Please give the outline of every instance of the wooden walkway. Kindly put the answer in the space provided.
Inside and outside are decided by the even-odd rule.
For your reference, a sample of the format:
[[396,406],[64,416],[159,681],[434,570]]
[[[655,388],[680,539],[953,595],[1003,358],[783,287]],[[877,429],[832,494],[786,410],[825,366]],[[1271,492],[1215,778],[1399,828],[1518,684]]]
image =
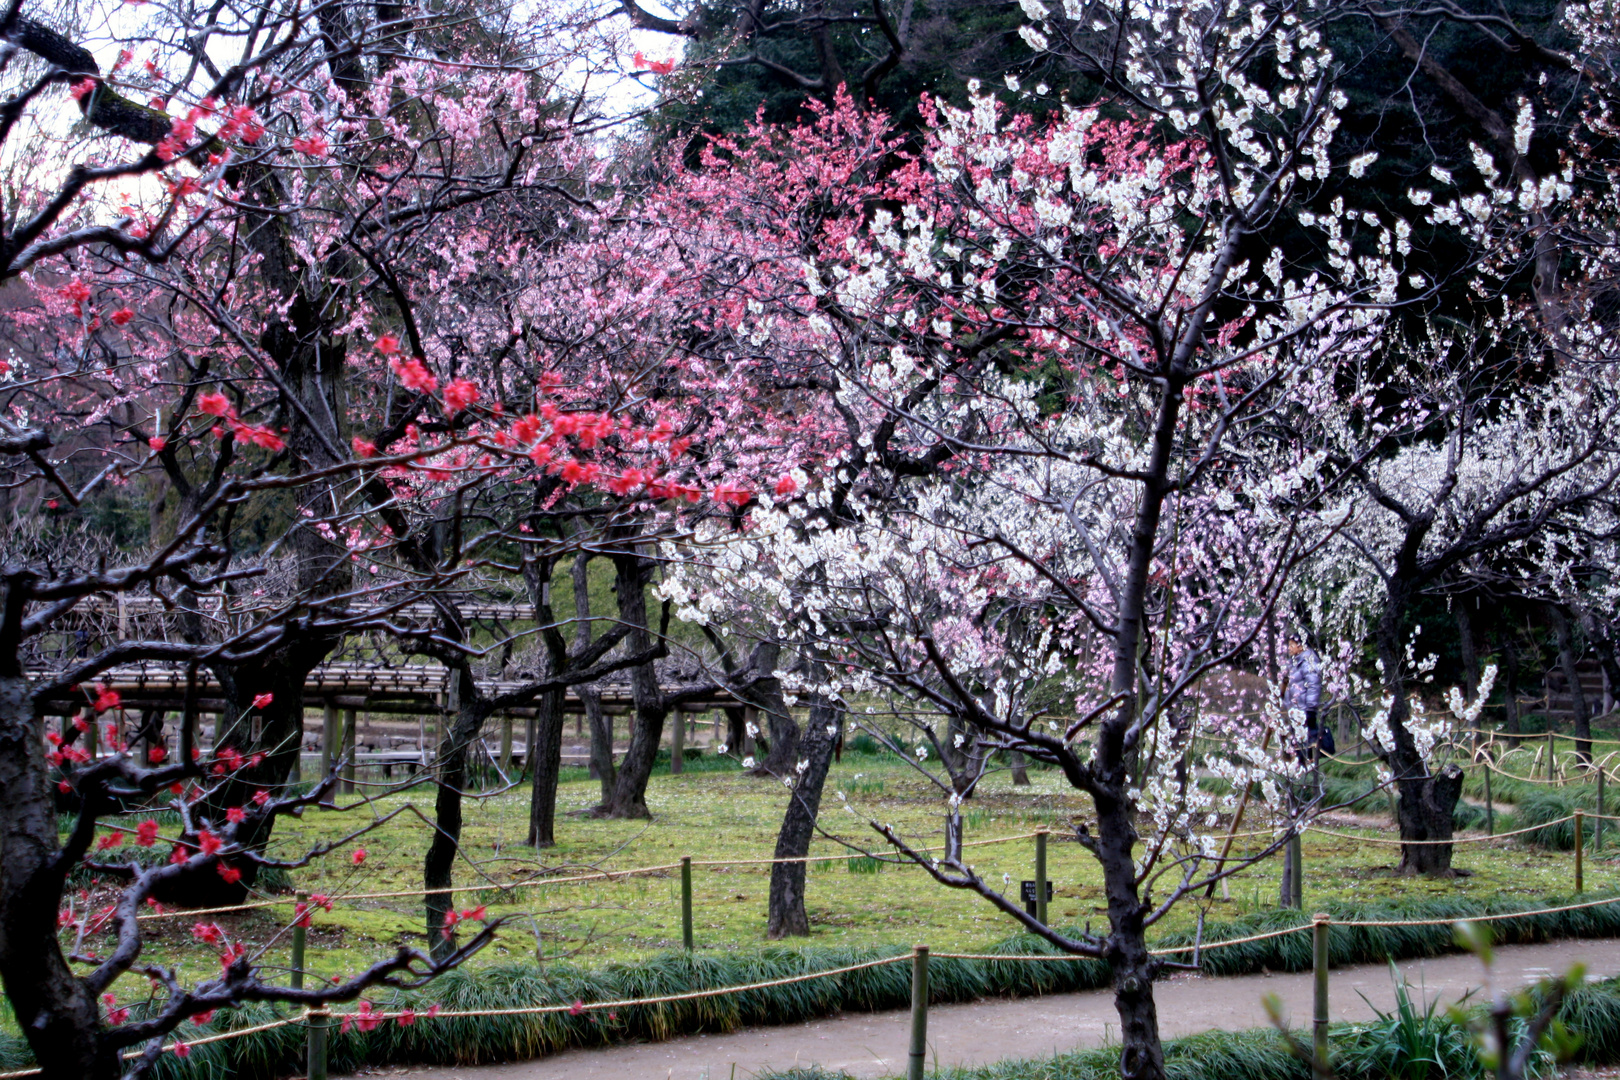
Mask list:
[[[355,662],[334,662],[313,669],[303,687],[306,704],[387,714],[443,714],[451,688],[450,673],[442,667],[427,665],[389,665]],[[187,678],[183,666],[154,663],[116,667],[101,674],[95,682],[117,692],[127,709],[150,708],[177,710],[183,707]],[[226,708],[218,685],[204,668],[197,675],[198,711],[210,714]],[[77,693],[63,692],[42,703],[47,715],[70,715],[84,707],[89,699],[83,691]],[[628,687],[608,686],[600,691],[604,711],[624,714],[634,706]],[[743,704],[724,691],[678,705],[680,711],[699,712]],[[479,681],[478,688],[486,697],[513,692],[529,684],[519,680]],[[565,695],[565,712],[583,712],[584,706],[573,688]],[[500,712],[520,717],[534,714],[532,708],[516,708]],[[49,678],[50,672],[29,672],[30,679]],[[679,693],[681,685],[665,686],[665,693]]]

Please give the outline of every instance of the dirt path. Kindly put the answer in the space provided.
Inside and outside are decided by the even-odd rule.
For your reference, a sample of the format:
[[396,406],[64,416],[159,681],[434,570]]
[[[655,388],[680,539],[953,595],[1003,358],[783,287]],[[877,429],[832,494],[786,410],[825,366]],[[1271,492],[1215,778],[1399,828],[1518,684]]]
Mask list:
[[[864,1078],[890,1076],[904,1068],[909,1036],[908,1011],[847,1014],[807,1024],[746,1029],[732,1034],[685,1037],[661,1043],[570,1051],[542,1059],[512,1065],[378,1070],[382,1075],[408,1075],[418,1080],[731,1080],[771,1068],[816,1063]],[[1017,1057],[1026,1058],[1102,1044],[1117,1030],[1111,995],[1105,991],[933,1007],[929,1014],[930,1064],[976,1064]],[[1173,1037],[1213,1029],[1240,1029],[1267,1026],[1262,995],[1277,993],[1294,1027],[1308,1026],[1313,1005],[1310,973],[1219,978],[1176,977],[1160,985],[1156,993],[1164,1036]],[[1505,947],[1498,951],[1496,977],[1510,985],[1526,984],[1579,962],[1587,964],[1590,979],[1620,975],[1620,938]],[[1330,1008],[1335,1021],[1366,1020],[1393,1006],[1394,990],[1387,966],[1370,965],[1333,971]],[[1410,961],[1399,966],[1413,985],[1450,1003],[1481,983],[1481,965],[1470,955]]]

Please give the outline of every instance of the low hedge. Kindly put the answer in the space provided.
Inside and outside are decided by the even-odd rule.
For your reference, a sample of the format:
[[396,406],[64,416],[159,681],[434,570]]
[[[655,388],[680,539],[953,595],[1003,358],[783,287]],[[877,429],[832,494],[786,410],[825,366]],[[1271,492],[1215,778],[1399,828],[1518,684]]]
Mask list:
[[[478,1064],[532,1059],[570,1048],[734,1030],[744,1026],[802,1022],[838,1013],[904,1008],[910,1000],[909,964],[896,963],[826,978],[722,996],[597,1012],[421,1020],[408,1027],[389,1022],[371,1031],[333,1032],[329,1060],[334,1072],[352,1071],[363,1064]],[[565,963],[506,965],[451,972],[418,991],[369,995],[379,1009],[482,1010],[663,996],[829,970],[905,953],[901,948],[771,947],[713,955],[674,953],[589,968]],[[1316,907],[1339,920],[1446,920],[1437,926],[1360,928],[1334,926],[1330,933],[1331,957],[1336,966],[1455,952],[1450,921],[1559,905],[1567,901],[1554,898],[1539,902],[1424,901],[1405,904],[1330,903]],[[929,965],[932,1003],[1098,989],[1109,984],[1109,968],[1100,961],[1055,959],[1051,962],[933,959]],[[166,1054],[155,1074],[167,1080],[264,1080],[301,1071],[303,1028],[288,1026],[194,1048],[186,1058]],[[1569,938],[1620,936],[1619,902],[1610,906],[1501,920],[1493,924],[1496,941],[1506,944]],[[1301,933],[1204,952],[1203,969],[1217,975],[1309,969],[1311,963],[1309,935]],[[1286,909],[1205,925],[1204,945],[1309,923],[1310,914]],[[259,1024],[286,1013],[268,1005],[248,1005],[219,1015],[205,1027],[186,1026],[177,1034],[182,1040]],[[1050,945],[1029,935],[1016,935],[981,951],[1009,955],[1058,955]],[[24,1068],[31,1062],[19,1035],[0,1035],[0,1062],[7,1068]],[[1166,935],[1157,945],[1186,948],[1174,959],[1189,960],[1191,943],[1187,935]],[[1620,1008],[1610,1038],[1620,1055]],[[1244,1080],[1263,1080],[1271,1073],[1250,1071]]]

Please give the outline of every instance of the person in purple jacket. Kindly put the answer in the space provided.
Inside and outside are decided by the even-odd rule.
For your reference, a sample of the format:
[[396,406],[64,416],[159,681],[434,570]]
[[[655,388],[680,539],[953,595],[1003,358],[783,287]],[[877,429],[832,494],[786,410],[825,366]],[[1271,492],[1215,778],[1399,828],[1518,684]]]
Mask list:
[[1315,756],[1308,748],[1317,747],[1324,754],[1334,754],[1336,746],[1332,732],[1319,723],[1322,679],[1319,657],[1306,643],[1301,633],[1295,631],[1287,634],[1286,647],[1290,658],[1283,685],[1283,706],[1291,712],[1297,709],[1304,715],[1307,732],[1305,753]]

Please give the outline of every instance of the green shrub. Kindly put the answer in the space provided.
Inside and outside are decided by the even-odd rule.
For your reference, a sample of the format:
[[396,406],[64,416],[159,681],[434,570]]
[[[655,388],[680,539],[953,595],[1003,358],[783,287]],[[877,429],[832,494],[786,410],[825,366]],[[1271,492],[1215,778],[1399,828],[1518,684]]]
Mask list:
[[845,753],[849,753],[875,756],[891,752],[869,733],[862,731],[856,734],[846,742]]

